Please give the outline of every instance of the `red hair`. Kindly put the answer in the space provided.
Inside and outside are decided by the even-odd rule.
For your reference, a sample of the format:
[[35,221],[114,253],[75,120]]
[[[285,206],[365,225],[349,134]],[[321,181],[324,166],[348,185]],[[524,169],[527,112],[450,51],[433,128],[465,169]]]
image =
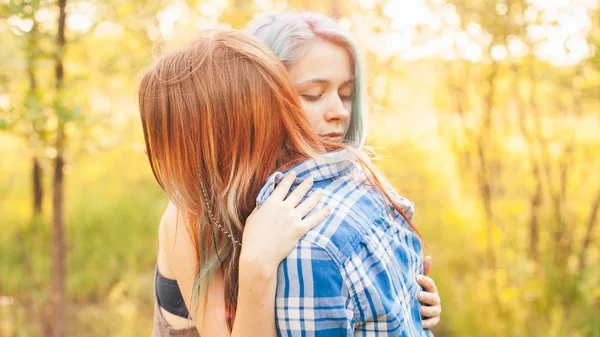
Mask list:
[[[321,141],[308,124],[297,95],[284,66],[270,50],[254,37],[240,31],[220,31],[201,38],[191,45],[161,58],[144,73],[139,90],[139,107],[150,166],[159,184],[188,220],[188,231],[196,249],[198,267],[194,296],[205,289],[215,271],[221,267],[225,282],[225,303],[232,316],[228,323],[231,330],[237,299],[238,264],[240,249],[212,223],[210,214],[235,238],[241,240],[244,222],[255,206],[255,198],[269,175],[276,171],[288,168],[302,161],[325,152],[325,148],[339,150],[348,146]],[[373,168],[366,159],[358,159],[371,173],[372,180],[410,224],[408,219],[382,186]]]

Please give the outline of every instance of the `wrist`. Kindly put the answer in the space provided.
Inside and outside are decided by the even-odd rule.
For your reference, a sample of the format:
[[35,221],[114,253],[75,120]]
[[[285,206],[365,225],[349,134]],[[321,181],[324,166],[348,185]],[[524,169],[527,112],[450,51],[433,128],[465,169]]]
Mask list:
[[240,254],[239,265],[239,278],[240,282],[245,281],[250,281],[255,280],[261,282],[266,282],[271,280],[276,279],[277,269],[278,265],[276,265],[266,260],[260,256],[254,256],[242,253]]
[[244,260],[240,259],[238,279],[238,301],[240,302],[259,304],[255,301],[259,302],[273,294],[274,296],[277,280],[277,269],[269,267],[265,264],[259,264],[254,260]]

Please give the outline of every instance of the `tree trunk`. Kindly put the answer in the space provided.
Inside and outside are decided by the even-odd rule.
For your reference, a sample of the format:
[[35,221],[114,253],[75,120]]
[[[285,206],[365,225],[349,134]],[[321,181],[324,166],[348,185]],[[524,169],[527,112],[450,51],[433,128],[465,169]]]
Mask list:
[[[28,61],[27,70],[29,81],[29,94],[34,97],[37,97],[36,61],[37,55],[37,22],[34,17],[32,28],[28,35],[28,40],[29,44],[28,49]],[[37,218],[42,214],[43,196],[43,187],[42,178],[43,174],[39,158],[34,155],[32,162],[32,177],[33,199],[33,217]],[[37,122],[34,117],[33,124],[33,131],[38,133]]]
[[[63,172],[64,164],[63,151],[65,139],[64,130],[64,117],[61,112],[57,111],[58,122],[56,142],[56,156],[54,169],[53,186],[52,262],[51,297],[51,329],[51,337],[64,337],[66,300],[65,291],[65,258],[66,256],[64,234],[63,191],[64,185]],[[63,85],[64,72],[63,71],[63,61],[65,42],[66,0],[58,0],[59,11],[58,28],[56,43],[55,73],[56,79],[56,91],[57,99],[60,100],[60,95]]]
[[39,158],[35,156],[32,162],[32,175],[33,183],[32,181],[33,193],[33,217],[36,218],[40,217],[42,213],[43,192],[42,175],[43,177],[42,167],[41,169]]
[[525,103],[522,91],[522,72],[520,66],[514,65],[513,70],[515,77],[514,87],[516,93],[517,111],[520,130],[527,144],[528,155],[533,175],[536,185],[530,200],[531,214],[529,223],[530,257],[536,263],[536,267],[540,263],[538,247],[539,239],[539,224],[540,212],[542,204],[542,189],[543,183],[539,165],[535,156],[535,148],[534,139],[527,127]]
[[[567,188],[569,184],[568,180],[571,173],[571,169],[573,165],[573,158],[577,142],[574,136],[576,127],[571,124],[571,132],[567,141],[564,147],[563,155],[560,161],[560,191],[561,205],[564,209],[564,213],[569,212],[565,205],[567,198]],[[566,227],[563,229],[562,236],[560,240],[560,247],[562,250],[563,259],[566,260],[571,256],[573,249],[573,241],[575,229],[573,225],[569,226],[567,222],[565,222]],[[579,121],[583,114],[583,93],[580,87],[576,87],[573,93],[572,109],[575,119]],[[576,69],[574,77],[583,77],[583,66],[579,65]],[[570,220],[570,217],[566,213],[565,217]]]
[[586,267],[587,257],[587,251],[590,245],[592,239],[592,235],[594,231],[594,227],[596,226],[598,213],[600,206],[600,188],[591,207],[585,236],[579,259],[580,264],[579,268],[581,274]]
[[493,234],[494,218],[492,206],[492,172],[490,167],[491,161],[488,156],[493,151],[492,120],[492,115],[494,106],[495,92],[495,82],[498,71],[498,65],[493,63],[487,79],[489,86],[489,90],[484,97],[484,103],[483,116],[477,141],[477,157],[479,161],[478,183],[481,200],[484,207],[485,214],[486,236],[489,266],[495,271],[496,263],[495,249],[493,239]]

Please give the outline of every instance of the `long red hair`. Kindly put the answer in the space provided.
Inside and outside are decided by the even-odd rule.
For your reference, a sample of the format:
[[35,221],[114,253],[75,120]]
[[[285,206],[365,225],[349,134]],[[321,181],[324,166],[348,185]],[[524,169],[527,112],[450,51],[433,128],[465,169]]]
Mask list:
[[[234,239],[241,240],[244,222],[256,205],[255,198],[270,174],[325,152],[325,146],[330,150],[348,148],[341,144],[323,143],[311,129],[305,117],[295,89],[289,80],[285,67],[268,48],[255,38],[246,33],[238,31],[209,32],[189,46],[160,58],[144,72],[139,91],[139,105],[147,152],[152,170],[158,183],[187,219],[187,229],[195,247],[198,265],[193,304],[200,291],[205,291],[214,272],[221,268],[225,282],[225,303],[232,316],[228,323],[231,330],[237,299],[238,264],[240,248],[218,228],[212,219],[216,219]],[[410,221],[382,186],[372,165],[365,159],[359,159],[371,174],[372,181],[409,223]]]

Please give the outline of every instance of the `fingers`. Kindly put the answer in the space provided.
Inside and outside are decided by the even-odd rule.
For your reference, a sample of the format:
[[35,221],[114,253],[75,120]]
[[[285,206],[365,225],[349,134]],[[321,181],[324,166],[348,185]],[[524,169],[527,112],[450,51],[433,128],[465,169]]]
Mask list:
[[[312,186],[314,181],[313,177],[309,177],[302,182],[285,200],[285,201],[290,203],[294,207],[296,207]],[[306,214],[302,214],[303,217]]]
[[420,306],[420,311],[421,315],[428,318],[432,318],[441,314],[441,306]]
[[281,181],[274,190],[270,197],[275,198],[278,200],[282,200],[285,198],[289,191],[296,177],[296,173],[294,171],[290,171]]
[[440,298],[438,293],[423,292],[419,292],[418,297],[419,302],[422,304],[433,306],[442,304],[441,303],[441,298]]
[[423,328],[427,329],[431,328],[435,326],[439,323],[440,319],[440,316],[435,316],[437,317],[430,318],[422,321]]
[[434,281],[429,277],[423,275],[419,275],[417,278],[417,282],[423,287],[425,291],[433,293],[437,293],[438,292],[437,287]]
[[305,200],[296,207],[296,210],[301,218],[304,218],[310,211],[314,209],[319,202],[322,196],[322,190],[318,190],[313,193]]
[[300,233],[300,237],[308,231],[316,226],[326,220],[331,213],[331,210],[328,206],[322,209],[315,212],[306,218],[302,221],[299,229]]
[[426,276],[428,276],[431,270],[432,266],[432,260],[431,256],[426,256],[423,262],[424,270],[423,274]]

